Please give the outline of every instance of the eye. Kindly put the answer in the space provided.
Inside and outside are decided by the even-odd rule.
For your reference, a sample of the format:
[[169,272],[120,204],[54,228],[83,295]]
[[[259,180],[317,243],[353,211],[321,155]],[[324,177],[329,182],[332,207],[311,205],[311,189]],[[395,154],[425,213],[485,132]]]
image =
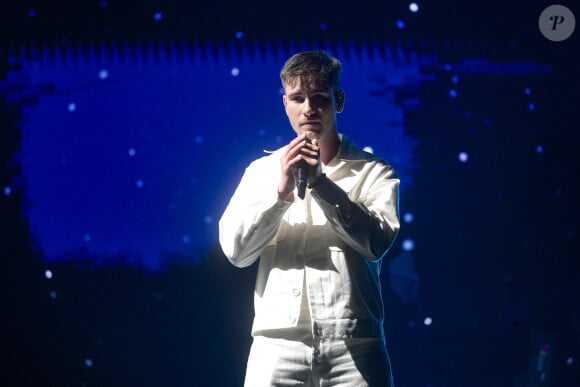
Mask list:
[[330,97],[326,95],[320,94],[316,94],[311,97],[312,102],[314,106],[321,107],[325,107],[329,105],[330,103]]
[[289,99],[292,101],[297,103],[301,103],[305,101],[304,97],[300,96],[293,96]]

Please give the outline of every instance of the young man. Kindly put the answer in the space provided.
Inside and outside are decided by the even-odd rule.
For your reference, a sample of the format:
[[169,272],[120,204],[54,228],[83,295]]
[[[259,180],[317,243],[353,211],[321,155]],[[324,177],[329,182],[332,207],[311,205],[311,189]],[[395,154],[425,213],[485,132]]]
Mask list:
[[[309,51],[296,54],[287,60],[280,74],[284,90],[283,104],[291,126],[297,135],[288,145],[251,163],[246,170],[219,223],[220,245],[233,266],[247,267],[260,258],[255,290],[255,316],[252,330],[253,340],[247,366],[245,385],[249,387],[274,386],[393,386],[383,327],[383,305],[379,278],[382,260],[399,230],[398,209],[398,179],[393,168],[381,159],[359,149],[337,130],[336,113],[343,111],[345,95],[339,84],[341,62],[324,51]],[[302,177],[307,179],[308,187],[295,187]]]

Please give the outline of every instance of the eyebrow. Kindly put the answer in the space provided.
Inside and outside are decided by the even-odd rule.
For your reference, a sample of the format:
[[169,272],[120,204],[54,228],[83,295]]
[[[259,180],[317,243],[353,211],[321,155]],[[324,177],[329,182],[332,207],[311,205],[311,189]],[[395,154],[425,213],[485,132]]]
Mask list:
[[332,94],[325,90],[315,90],[308,92],[300,91],[294,92],[287,95],[289,97],[306,95],[311,94],[321,94],[328,95]]

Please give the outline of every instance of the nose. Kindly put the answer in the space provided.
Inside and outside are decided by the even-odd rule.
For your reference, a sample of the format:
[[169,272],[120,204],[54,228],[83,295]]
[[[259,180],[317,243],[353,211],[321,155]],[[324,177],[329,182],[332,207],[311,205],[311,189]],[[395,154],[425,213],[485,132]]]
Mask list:
[[314,103],[311,99],[310,100],[309,98],[305,100],[304,105],[304,114],[307,116],[313,116],[315,113],[316,115],[316,107]]

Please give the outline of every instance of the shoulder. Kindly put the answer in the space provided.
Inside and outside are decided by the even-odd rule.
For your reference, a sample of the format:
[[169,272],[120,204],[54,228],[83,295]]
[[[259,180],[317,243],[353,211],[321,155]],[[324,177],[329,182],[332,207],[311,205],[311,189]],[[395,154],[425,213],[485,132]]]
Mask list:
[[287,148],[285,146],[272,151],[268,150],[263,150],[261,156],[251,161],[247,168],[248,169],[269,169],[273,167],[277,169],[279,168],[279,160],[280,160],[284,150]]
[[350,140],[347,136],[341,135],[342,140],[341,143],[340,158],[347,162],[365,164],[370,167],[383,169],[392,174],[396,174],[392,165],[382,158],[367,151],[360,148]]

